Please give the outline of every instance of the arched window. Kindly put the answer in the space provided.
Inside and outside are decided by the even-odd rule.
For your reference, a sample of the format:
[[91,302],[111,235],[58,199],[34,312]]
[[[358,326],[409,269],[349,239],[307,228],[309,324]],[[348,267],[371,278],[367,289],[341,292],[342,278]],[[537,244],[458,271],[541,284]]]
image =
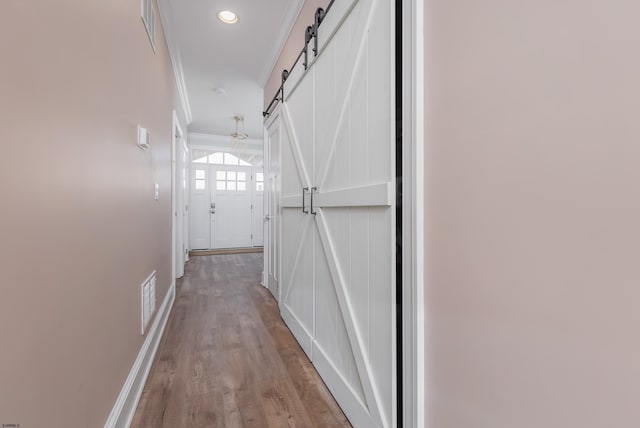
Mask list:
[[246,166],[261,165],[262,157],[254,154],[249,154],[245,155],[241,154],[238,155],[222,151],[213,151],[197,149],[193,149],[191,152],[193,163],[204,163],[222,165],[235,165]]

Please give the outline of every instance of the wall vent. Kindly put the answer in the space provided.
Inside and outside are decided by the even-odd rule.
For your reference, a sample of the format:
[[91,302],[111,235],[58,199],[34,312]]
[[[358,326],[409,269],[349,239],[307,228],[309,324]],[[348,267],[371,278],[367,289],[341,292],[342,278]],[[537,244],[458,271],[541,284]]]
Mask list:
[[156,272],[154,271],[146,281],[141,286],[141,301],[142,323],[141,334],[144,335],[147,329],[149,323],[156,309]]
[[156,15],[153,0],[141,0],[141,16],[154,52],[156,44],[155,41],[156,35],[155,31],[156,23]]

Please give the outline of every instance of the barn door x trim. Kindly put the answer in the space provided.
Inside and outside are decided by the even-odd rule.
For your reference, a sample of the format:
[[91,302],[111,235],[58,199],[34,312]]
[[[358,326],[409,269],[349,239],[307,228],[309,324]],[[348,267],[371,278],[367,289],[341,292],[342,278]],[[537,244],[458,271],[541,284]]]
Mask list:
[[[318,228],[321,245],[325,255],[338,301],[342,318],[344,322],[360,379],[363,387],[367,404],[359,403],[363,408],[367,408],[375,420],[377,426],[384,426],[385,417],[380,395],[373,381],[372,371],[364,351],[365,347],[360,328],[356,320],[353,316],[354,311],[348,294],[346,290],[346,283],[338,261],[337,253],[323,212],[323,208],[333,207],[392,206],[393,196],[393,190],[391,182],[357,187],[336,191],[316,193],[317,188],[323,185],[324,181],[317,187],[312,187],[308,190],[310,205],[307,210],[303,202],[302,209],[305,214],[312,215]],[[302,190],[303,198],[309,187],[309,178],[292,123],[287,104],[283,103],[280,107],[281,117],[289,135],[292,152],[297,167],[305,186]],[[283,197],[281,201],[281,208],[300,208],[300,199],[296,197]],[[285,294],[282,301],[286,303],[288,295],[292,289],[292,284],[286,284]],[[318,345],[314,343],[312,346],[317,349]],[[304,245],[304,240],[299,244]]]

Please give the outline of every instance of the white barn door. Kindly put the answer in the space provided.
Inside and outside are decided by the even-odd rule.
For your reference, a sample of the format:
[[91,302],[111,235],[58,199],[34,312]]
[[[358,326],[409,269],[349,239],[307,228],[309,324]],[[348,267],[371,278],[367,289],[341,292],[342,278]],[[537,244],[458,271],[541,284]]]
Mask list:
[[282,119],[282,181],[281,185],[282,229],[282,268],[280,309],[283,317],[354,426],[359,427],[394,427],[396,418],[395,234],[395,212],[394,162],[395,156],[393,70],[393,8],[388,0],[354,0],[336,2],[320,28],[320,53],[306,73],[294,70],[285,84],[285,99],[278,111]]

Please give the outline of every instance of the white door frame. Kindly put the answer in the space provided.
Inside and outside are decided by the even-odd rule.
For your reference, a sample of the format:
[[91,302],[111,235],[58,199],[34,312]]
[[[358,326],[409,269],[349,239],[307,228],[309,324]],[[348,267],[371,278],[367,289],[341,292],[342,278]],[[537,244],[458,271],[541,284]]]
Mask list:
[[185,166],[184,164],[186,187],[182,188],[184,192],[183,199],[184,209],[182,210],[183,214],[183,241],[185,253],[184,258],[185,263],[189,261],[190,242],[189,219],[190,215],[189,211],[190,207],[190,197],[191,175],[190,173],[191,163],[189,148],[186,140],[183,135],[182,140],[182,145],[181,149],[186,154],[185,159]]
[[171,158],[171,205],[172,209],[171,214],[172,219],[171,262],[172,281],[176,279],[177,268],[176,267],[178,263],[176,247],[177,239],[177,228],[180,227],[182,228],[184,224],[182,217],[182,210],[180,210],[180,216],[178,216],[177,203],[177,193],[179,188],[179,184],[176,179],[177,171],[177,167],[178,151],[179,147],[178,142],[179,138],[184,140],[184,134],[179,122],[177,114],[173,109],[172,116]]
[[404,426],[422,428],[426,427],[425,410],[426,403],[425,386],[426,381],[424,291],[424,248],[425,244],[424,233],[424,100],[424,0],[402,1],[402,35],[403,39],[402,54],[402,76],[396,76],[402,79],[403,105],[403,147],[412,149],[403,151],[403,237],[402,241],[403,263],[402,277],[404,283],[402,324],[403,338],[403,408]]

